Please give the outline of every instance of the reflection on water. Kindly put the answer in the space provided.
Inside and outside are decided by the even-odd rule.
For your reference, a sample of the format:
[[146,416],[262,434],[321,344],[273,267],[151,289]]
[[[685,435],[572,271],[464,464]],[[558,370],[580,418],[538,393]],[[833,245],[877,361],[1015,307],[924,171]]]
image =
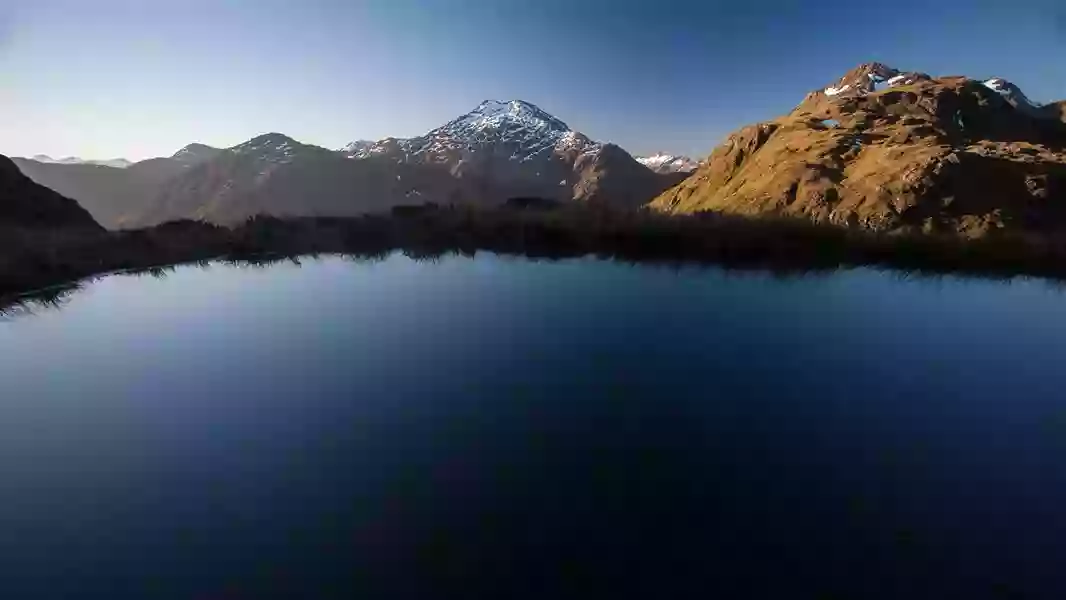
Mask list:
[[395,255],[365,262],[334,257],[160,268],[137,276],[106,277],[10,304],[0,325],[0,498],[0,598],[510,597],[531,594],[541,597],[1062,598],[1066,555],[1066,373],[1066,295],[1044,282],[914,278],[863,270],[807,277],[684,268],[642,267],[590,260],[537,262],[482,255],[419,261]]
[[[39,312],[60,309],[78,292],[93,282],[109,277],[150,277],[156,279],[165,279],[179,268],[186,269],[194,268],[207,271],[213,265],[234,268],[267,268],[280,263],[289,263],[297,266],[301,266],[301,257],[291,256],[264,256],[252,258],[203,260],[177,265],[165,265],[126,270],[90,277],[84,280],[69,283],[29,292],[8,298],[0,298],[0,321],[35,315]],[[335,258],[360,263],[378,262],[385,257],[352,256],[335,256]],[[318,255],[309,255],[306,259],[319,260]]]
[[61,309],[84,284],[77,283],[64,286],[59,286],[35,292],[8,300],[6,304],[0,305],[0,322],[31,316],[43,311]]

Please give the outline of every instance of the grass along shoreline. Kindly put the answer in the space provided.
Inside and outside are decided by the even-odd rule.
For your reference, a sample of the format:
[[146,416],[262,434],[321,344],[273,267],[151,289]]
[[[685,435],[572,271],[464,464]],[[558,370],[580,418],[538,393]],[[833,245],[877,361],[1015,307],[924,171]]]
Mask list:
[[0,232],[0,303],[33,290],[41,290],[108,273],[145,270],[214,259],[256,262],[268,257],[280,259],[318,254],[339,254],[370,258],[399,250],[415,258],[482,251],[539,258],[565,258],[591,255],[634,262],[688,263],[797,272],[869,265],[911,271],[1002,277],[1024,275],[1066,280],[1066,236],[999,234],[977,239],[914,233],[884,233],[822,225],[796,219],[735,217],[717,214],[674,216],[645,211],[616,211],[588,205],[569,205],[550,209],[447,207],[410,207],[388,214],[346,218],[316,217],[282,218],[257,216],[232,229],[194,221],[176,221],[145,229],[96,233],[10,229]]

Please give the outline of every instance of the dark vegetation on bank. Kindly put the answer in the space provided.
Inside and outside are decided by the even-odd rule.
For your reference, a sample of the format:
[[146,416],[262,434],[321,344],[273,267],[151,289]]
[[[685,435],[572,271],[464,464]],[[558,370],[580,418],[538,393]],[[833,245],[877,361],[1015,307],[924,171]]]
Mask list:
[[1000,276],[1029,275],[1066,279],[1066,238],[1004,234],[974,240],[924,234],[888,234],[812,224],[799,219],[747,218],[706,213],[693,216],[673,216],[644,211],[618,211],[590,205],[524,203],[494,208],[416,206],[395,208],[392,213],[351,218],[306,217],[296,218],[255,217],[232,229],[194,221],[176,221],[146,229],[126,231],[47,230],[8,228],[0,232],[0,298],[73,282],[86,277],[116,271],[145,270],[165,265],[219,259],[247,261],[318,254],[344,254],[359,257],[379,256],[399,250],[415,258],[482,251],[540,258],[560,258],[590,255],[636,262],[691,263],[797,272],[863,265],[882,266],[908,270]]

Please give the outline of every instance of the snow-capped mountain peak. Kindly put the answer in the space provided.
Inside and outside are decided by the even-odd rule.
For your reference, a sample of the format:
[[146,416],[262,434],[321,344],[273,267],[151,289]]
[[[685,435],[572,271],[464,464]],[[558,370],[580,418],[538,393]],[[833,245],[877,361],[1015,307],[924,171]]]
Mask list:
[[565,123],[532,104],[521,100],[501,101],[487,99],[470,112],[448,123],[435,131],[447,131],[454,134],[467,135],[473,132],[488,131],[517,126],[545,132],[570,132],[570,127]]
[[567,124],[531,103],[520,100],[500,101],[487,99],[469,112],[454,119],[420,137],[405,139],[388,138],[372,143],[356,140],[341,150],[350,158],[360,159],[376,155],[387,155],[399,160],[426,160],[440,162],[456,155],[472,153],[489,153],[522,163],[538,157],[547,157],[556,152],[575,152],[582,153],[594,151],[601,146],[580,133],[572,130]]
[[503,149],[510,150],[512,160],[529,160],[540,154],[548,154],[557,149],[561,151],[577,150],[582,152],[598,146],[585,136],[572,130],[566,123],[530,103],[520,100],[502,101],[486,100],[470,112],[457,118],[427,134],[425,144],[420,148],[413,148],[413,154],[425,152],[436,153],[452,150],[469,150],[486,149],[490,146],[497,150]]
[[659,153],[654,155],[642,157],[635,157],[636,160],[653,171],[660,173],[689,172],[693,171],[699,166],[700,162],[686,156]]
[[981,82],[984,86],[996,92],[1017,108],[1037,108],[1037,105],[1027,98],[1027,97],[1018,86],[1002,78],[993,78]]
[[916,72],[904,72],[881,63],[873,62],[860,65],[846,74],[833,84],[820,91],[827,97],[846,96],[859,96],[884,90],[888,88],[912,84],[918,81],[931,79],[927,74]]

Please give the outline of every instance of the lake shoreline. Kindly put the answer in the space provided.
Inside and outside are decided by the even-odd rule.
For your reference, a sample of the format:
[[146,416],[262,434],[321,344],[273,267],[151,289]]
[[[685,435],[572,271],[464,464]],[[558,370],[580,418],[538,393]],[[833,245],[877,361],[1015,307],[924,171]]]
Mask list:
[[253,262],[320,254],[339,254],[374,258],[399,250],[415,258],[482,251],[535,258],[570,258],[590,255],[639,263],[693,264],[799,273],[868,266],[935,274],[958,274],[989,277],[1033,276],[1066,280],[1066,239],[1048,235],[1001,234],[974,239],[938,234],[884,233],[815,224],[798,219],[750,218],[713,214],[674,216],[645,211],[617,211],[594,206],[581,205],[549,208],[404,207],[403,211],[358,217],[255,217],[233,228],[194,221],[175,221],[149,228],[100,233],[55,231],[8,230],[0,239],[0,299],[10,299],[34,290],[39,291],[110,273],[149,270],[174,265],[222,259]]

